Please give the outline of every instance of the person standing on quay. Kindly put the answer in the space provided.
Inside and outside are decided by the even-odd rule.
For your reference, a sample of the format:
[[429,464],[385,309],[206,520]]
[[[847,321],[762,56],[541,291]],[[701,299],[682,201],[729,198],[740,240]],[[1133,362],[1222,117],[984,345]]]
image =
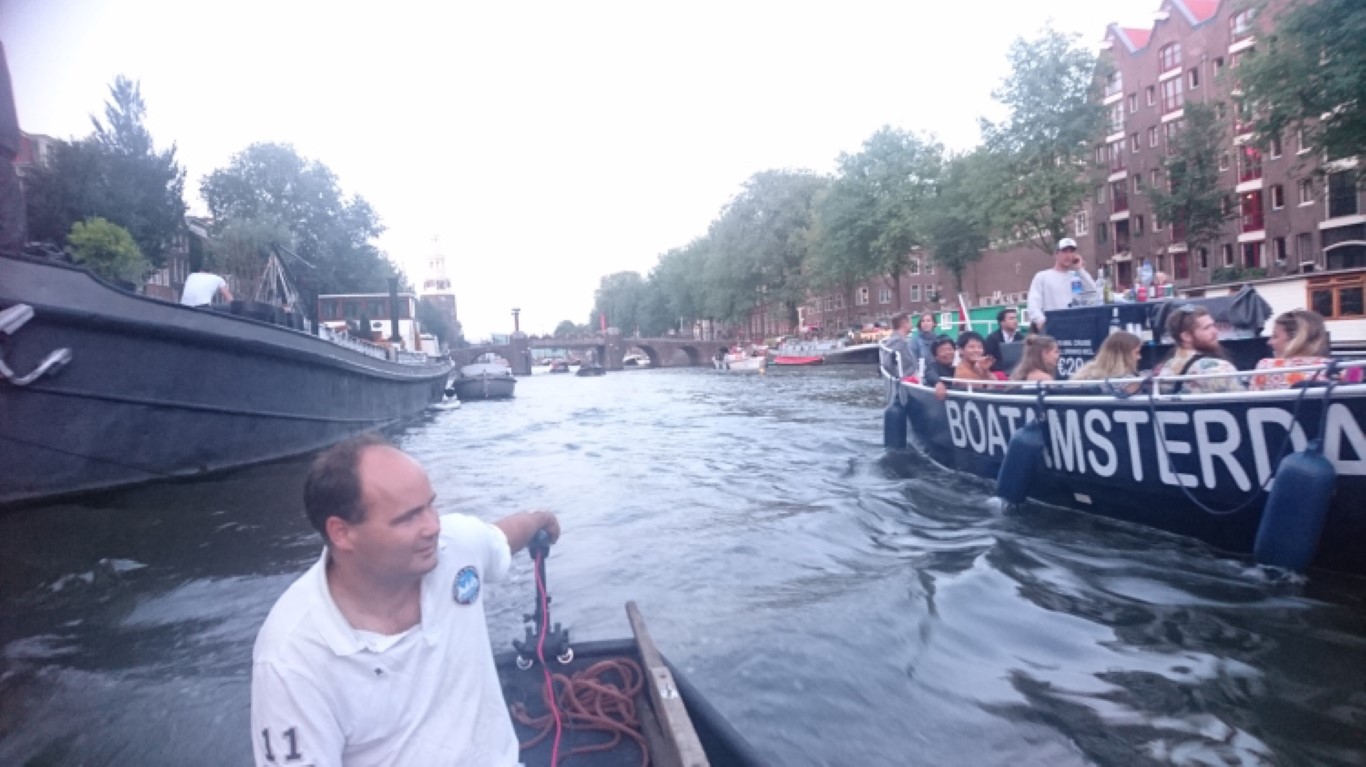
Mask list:
[[1081,295],[1086,296],[1095,296],[1097,286],[1084,267],[1084,261],[1077,251],[1077,244],[1072,238],[1063,238],[1058,243],[1053,267],[1037,272],[1032,279],[1028,294],[1027,311],[1030,327],[1037,332],[1044,332],[1045,312],[1066,308],[1071,305],[1075,297],[1072,286],[1072,273],[1076,272],[1081,284]]
[[542,529],[555,541],[561,532],[555,515],[545,511],[520,512],[491,524],[461,514],[437,515],[436,496],[425,472],[416,461],[373,434],[336,445],[315,459],[304,485],[306,516],[325,541],[323,556],[278,599],[258,634],[253,653],[251,721],[255,763],[260,767],[284,763],[339,766],[470,764],[510,767],[518,763],[519,747],[501,691],[484,614],[481,584],[503,578],[514,555]]

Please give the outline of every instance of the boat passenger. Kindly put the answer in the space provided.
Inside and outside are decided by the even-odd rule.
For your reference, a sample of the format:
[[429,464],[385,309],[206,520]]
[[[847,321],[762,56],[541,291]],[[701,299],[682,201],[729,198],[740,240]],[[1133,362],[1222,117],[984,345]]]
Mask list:
[[1044,335],[1031,335],[1024,340],[1024,351],[1020,362],[1010,376],[1011,381],[1052,381],[1056,379],[1060,350],[1055,338]]
[[882,341],[883,348],[898,355],[901,365],[902,375],[908,375],[917,372],[918,368],[909,342],[910,322],[908,313],[898,313],[891,318],[891,334]]
[[555,515],[547,511],[520,512],[490,524],[462,514],[438,515],[435,493],[425,471],[415,460],[376,436],[368,435],[339,444],[320,455],[309,470],[304,489],[305,514],[326,543],[322,557],[278,599],[258,634],[253,653],[250,726],[256,764],[449,764],[516,765],[520,750],[501,690],[485,619],[482,583],[505,576],[512,557],[543,529],[554,542],[561,532]]
[[953,340],[941,335],[932,345],[932,355],[925,368],[923,379],[925,385],[934,389],[937,399],[944,400],[947,395],[947,385],[941,379],[955,377],[955,344]]
[[[1109,379],[1133,378],[1138,376],[1141,357],[1142,340],[1139,336],[1123,331],[1117,331],[1108,336],[1098,350],[1094,358],[1086,363],[1068,379],[1072,381],[1103,381]],[[1108,385],[1115,389],[1110,393],[1121,393],[1131,394],[1139,390],[1140,382],[1134,382],[1123,385]]]
[[1172,311],[1168,317],[1166,329],[1176,345],[1173,355],[1154,371],[1155,376],[1172,376],[1218,374],[1231,374],[1225,377],[1176,382],[1163,385],[1163,393],[1209,393],[1241,391],[1245,388],[1242,382],[1235,374],[1238,368],[1224,358],[1223,351],[1218,341],[1218,332],[1213,318],[1205,308],[1186,304]]
[[[1255,370],[1275,371],[1284,368],[1326,364],[1330,359],[1330,345],[1323,318],[1318,313],[1307,310],[1294,310],[1280,315],[1275,319],[1268,343],[1275,357],[1259,360]],[[1249,383],[1252,390],[1273,390],[1289,388],[1298,383],[1321,378],[1323,373],[1314,371],[1295,372],[1270,372],[1254,376]],[[1343,381],[1360,382],[1363,370],[1356,368],[1344,372]]]
[[908,344],[912,355],[912,370],[919,370],[923,366],[927,371],[934,357],[933,348],[939,337],[936,332],[937,321],[933,313],[927,312],[919,316],[917,323],[918,330],[910,339]]
[[199,307],[211,304],[216,294],[222,296],[225,301],[233,301],[232,293],[223,277],[204,270],[204,256],[200,253],[190,253],[189,265],[192,272],[185,280],[180,303],[187,306]]
[[1022,334],[1019,332],[1018,311],[1012,307],[1000,310],[997,314],[998,329],[987,335],[984,344],[986,353],[994,358],[993,371],[998,372],[1005,372],[1005,365],[1001,349],[1002,343],[1010,343],[1020,340]]
[[1028,289],[1027,310],[1030,327],[1037,332],[1043,332],[1046,312],[1069,307],[1076,298],[1072,291],[1072,273],[1075,272],[1081,283],[1082,297],[1093,297],[1097,295],[1094,281],[1085,269],[1084,261],[1077,251],[1077,244],[1072,238],[1062,238],[1057,245],[1054,265],[1035,274]]
[[973,331],[967,331],[958,335],[959,362],[955,370],[954,378],[968,380],[989,381],[994,382],[998,380],[990,369],[995,360],[984,353],[984,342],[981,335]]

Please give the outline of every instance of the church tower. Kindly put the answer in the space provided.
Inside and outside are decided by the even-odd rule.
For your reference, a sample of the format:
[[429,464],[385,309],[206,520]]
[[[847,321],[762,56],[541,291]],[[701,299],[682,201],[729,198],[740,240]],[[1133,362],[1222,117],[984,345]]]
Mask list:
[[432,305],[449,321],[457,336],[462,335],[461,325],[458,320],[456,298],[447,272],[445,256],[436,245],[434,239],[434,250],[428,261],[426,274],[422,286],[422,300]]

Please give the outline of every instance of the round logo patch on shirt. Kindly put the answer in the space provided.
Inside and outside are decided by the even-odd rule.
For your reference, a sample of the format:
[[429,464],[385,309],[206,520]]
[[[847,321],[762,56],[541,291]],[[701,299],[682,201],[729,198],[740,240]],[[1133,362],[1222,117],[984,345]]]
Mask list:
[[480,579],[475,566],[465,566],[458,573],[455,579],[453,589],[454,600],[459,604],[466,605],[473,603],[478,597],[480,590]]

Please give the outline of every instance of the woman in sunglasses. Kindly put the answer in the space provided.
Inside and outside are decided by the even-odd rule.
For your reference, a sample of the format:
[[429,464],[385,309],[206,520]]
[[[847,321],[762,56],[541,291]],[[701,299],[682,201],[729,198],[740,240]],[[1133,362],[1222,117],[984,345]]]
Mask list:
[[[1259,360],[1255,369],[1268,372],[1252,377],[1250,387],[1255,390],[1273,390],[1289,388],[1299,383],[1323,377],[1321,371],[1304,371],[1278,372],[1283,369],[1324,364],[1330,360],[1330,345],[1323,318],[1315,312],[1307,310],[1294,310],[1280,315],[1275,319],[1268,343],[1275,357]],[[1349,382],[1360,382],[1363,370],[1356,368],[1344,371],[1343,380]]]

